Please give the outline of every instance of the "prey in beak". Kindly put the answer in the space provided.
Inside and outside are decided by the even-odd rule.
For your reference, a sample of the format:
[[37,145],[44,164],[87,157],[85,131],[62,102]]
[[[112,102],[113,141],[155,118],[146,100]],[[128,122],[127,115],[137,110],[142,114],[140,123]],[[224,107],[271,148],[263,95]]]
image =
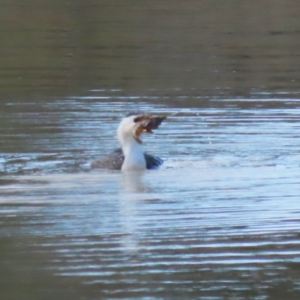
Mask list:
[[150,114],[146,114],[148,115],[139,115],[134,118],[134,122],[136,123],[133,130],[133,136],[136,141],[140,144],[142,144],[142,139],[141,141],[140,137],[142,133],[147,133],[151,134],[153,133],[152,129],[157,129],[162,122],[162,121],[166,119],[166,116],[155,116],[155,117]]

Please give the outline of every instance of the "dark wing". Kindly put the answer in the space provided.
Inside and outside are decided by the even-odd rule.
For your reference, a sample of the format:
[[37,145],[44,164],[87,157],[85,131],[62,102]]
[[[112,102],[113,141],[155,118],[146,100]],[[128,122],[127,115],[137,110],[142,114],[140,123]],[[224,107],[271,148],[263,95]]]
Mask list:
[[92,168],[96,168],[114,170],[121,170],[122,165],[124,161],[124,157],[123,152],[121,148],[118,148],[108,155],[102,157],[98,160],[92,162],[91,165]]
[[148,170],[152,169],[156,169],[161,165],[163,164],[163,160],[160,158],[147,153],[144,153],[145,158],[146,162],[146,167]]
[[[103,157],[91,163],[91,167],[93,168],[97,168],[113,170],[121,170],[122,165],[124,161],[124,157],[123,152],[121,148],[118,148],[110,154]],[[146,168],[150,170],[151,169],[156,169],[161,165],[163,164],[163,160],[156,156],[146,153],[144,153],[145,158],[146,162]]]

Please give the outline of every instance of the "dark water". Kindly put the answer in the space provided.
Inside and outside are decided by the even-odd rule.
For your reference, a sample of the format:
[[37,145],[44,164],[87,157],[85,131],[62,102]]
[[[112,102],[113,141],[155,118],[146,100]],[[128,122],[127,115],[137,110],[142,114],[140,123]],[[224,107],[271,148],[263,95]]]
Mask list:
[[[227,1],[223,3],[211,1],[162,2],[118,1],[52,1],[3,1],[0,16],[1,29],[0,116],[0,299],[146,299],[300,299],[300,260],[299,113],[299,28],[298,5],[295,1],[249,2]],[[127,111],[137,109],[158,113],[179,113],[168,118],[155,135],[144,137],[145,149],[162,157],[166,161],[161,169],[138,174],[90,170],[89,162],[117,147],[115,131],[120,119]]]

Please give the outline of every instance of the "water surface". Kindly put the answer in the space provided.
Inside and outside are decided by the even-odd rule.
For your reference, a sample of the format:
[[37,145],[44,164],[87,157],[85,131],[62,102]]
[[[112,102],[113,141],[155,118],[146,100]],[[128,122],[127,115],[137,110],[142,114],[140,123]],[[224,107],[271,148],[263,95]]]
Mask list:
[[[2,1],[0,16],[1,34],[0,87],[0,299],[274,299],[299,299],[300,292],[299,211],[299,106],[300,100],[299,77],[299,5],[294,1],[251,2],[181,1],[164,2],[116,1],[23,1]],[[155,134],[143,137],[145,150],[160,156],[166,161],[159,170],[136,174],[89,169],[90,162],[118,147],[115,132],[119,121],[130,110],[142,110],[158,114],[178,114],[169,117]]]
[[[22,118],[11,117],[20,113],[15,108],[8,121],[18,128],[15,141],[5,143],[7,151],[2,159],[1,196],[1,239],[13,238],[15,244],[13,248],[17,253],[26,249],[26,259],[20,265],[37,264],[33,272],[43,272],[59,281],[53,289],[59,294],[62,283],[57,278],[64,278],[78,294],[109,298],[172,298],[197,297],[216,298],[225,297],[266,299],[281,289],[293,295],[298,293],[299,235],[299,154],[296,133],[299,126],[297,122],[298,100],[265,100],[258,103],[272,102],[273,108],[265,108],[248,99],[222,99],[222,107],[218,108],[216,99],[211,100],[211,107],[185,108],[177,115],[170,117],[153,136],[144,136],[145,149],[164,158],[165,164],[161,169],[137,174],[123,174],[117,171],[89,170],[89,161],[113,149],[117,144],[114,130],[125,110],[137,108],[130,98],[125,103],[119,100],[113,101],[84,97],[42,105],[36,119],[29,116],[36,114],[22,104],[13,104],[22,111]],[[179,109],[160,104],[153,104],[140,100],[139,107],[155,113],[175,113]],[[26,141],[26,131],[35,123],[39,125]],[[22,154],[14,152],[14,142],[22,143]],[[11,269],[16,269],[19,262],[7,259],[11,264]],[[43,120],[51,120],[52,115],[51,125]],[[43,279],[39,287],[46,284]]]

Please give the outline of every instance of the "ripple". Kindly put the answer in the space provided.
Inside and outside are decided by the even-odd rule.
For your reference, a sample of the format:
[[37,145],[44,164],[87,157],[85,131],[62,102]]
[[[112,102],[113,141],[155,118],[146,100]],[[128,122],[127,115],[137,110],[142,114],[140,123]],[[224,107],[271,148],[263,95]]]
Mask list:
[[[32,239],[31,250],[36,256],[45,255],[49,258],[44,267],[57,276],[75,278],[94,289],[100,288],[106,298],[143,298],[149,291],[157,298],[165,298],[171,289],[174,295],[196,296],[201,292],[209,299],[219,299],[220,291],[229,290],[239,298],[256,290],[261,298],[266,298],[270,286],[290,285],[297,291],[297,270],[300,260],[299,249],[299,184],[298,121],[299,109],[290,106],[289,100],[263,99],[273,104],[267,109],[258,108],[258,99],[231,99],[223,101],[224,107],[203,107],[180,110],[167,105],[139,101],[140,109],[160,114],[172,114],[154,136],[145,137],[145,149],[162,156],[166,162],[161,169],[136,176],[126,176],[119,172],[89,171],[88,162],[116,147],[115,130],[122,115],[128,110],[137,110],[135,99],[147,100],[141,96],[115,96],[109,94],[104,96],[75,97],[69,101],[58,101],[51,103],[40,117],[32,119],[32,112],[12,115],[12,122],[17,128],[15,137],[28,133],[34,124],[41,126],[33,132],[29,144],[20,145],[20,153],[14,153],[9,145],[0,162],[1,171],[0,192],[0,234],[7,236],[24,236]],[[58,112],[64,115],[64,121],[58,121],[55,116]],[[43,124],[43,118],[52,119],[51,124]],[[159,97],[154,95],[151,99],[159,102]],[[225,106],[227,102],[238,106]]]

